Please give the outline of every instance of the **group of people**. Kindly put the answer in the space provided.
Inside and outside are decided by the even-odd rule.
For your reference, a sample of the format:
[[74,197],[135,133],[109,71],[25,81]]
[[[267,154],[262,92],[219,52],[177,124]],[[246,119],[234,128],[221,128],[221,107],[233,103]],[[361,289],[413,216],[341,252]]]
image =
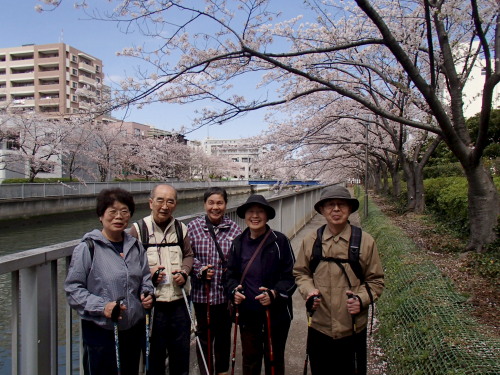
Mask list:
[[[226,191],[219,187],[209,188],[204,194],[204,214],[185,225],[173,217],[177,204],[177,192],[171,185],[156,185],[148,199],[152,214],[135,222],[126,230],[136,207],[131,193],[119,188],[103,190],[97,197],[96,213],[103,227],[86,234],[74,251],[65,283],[65,289],[70,306],[76,309],[82,320],[83,364],[85,374],[138,374],[141,361],[148,374],[165,374],[167,352],[170,375],[184,375],[189,373],[190,340],[193,315],[189,308],[191,300],[196,318],[197,356],[201,375],[227,374],[234,369],[236,338],[239,330],[242,354],[242,374],[247,375],[260,375],[263,361],[266,374],[285,375],[285,346],[292,318],[292,296],[297,288],[305,300],[309,318],[307,349],[312,374],[366,374],[366,343],[369,305],[378,299],[383,289],[383,272],[375,242],[368,233],[355,231],[348,221],[349,215],[358,209],[360,203],[342,186],[325,187],[314,207],[326,220],[325,226],[305,237],[296,259],[289,239],[281,232],[271,229],[268,223],[277,213],[262,195],[252,195],[235,211],[247,227],[243,229],[225,215],[228,200]],[[357,247],[357,259],[350,253]],[[233,323],[235,327],[232,344],[231,335]],[[320,256],[313,250],[318,247]]]

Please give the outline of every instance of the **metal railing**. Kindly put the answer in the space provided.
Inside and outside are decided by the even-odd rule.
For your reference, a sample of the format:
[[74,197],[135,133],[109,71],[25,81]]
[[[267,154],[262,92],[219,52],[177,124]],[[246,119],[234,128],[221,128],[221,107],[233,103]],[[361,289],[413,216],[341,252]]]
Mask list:
[[[33,183],[11,184],[0,184],[0,200],[5,199],[17,199],[36,198],[57,197],[87,195],[96,195],[103,189],[119,187],[132,192],[149,192],[153,187],[162,182],[156,181],[125,181],[121,182],[102,182],[82,183],[78,182],[70,183]],[[177,189],[207,188],[214,185],[215,181],[200,181],[196,182],[176,181],[165,181]],[[248,180],[235,180],[233,181],[223,181],[224,187],[235,186],[244,186],[248,185]],[[219,185],[222,183],[217,181]]]
[[[79,239],[54,245],[26,251],[0,257],[0,277],[10,275],[11,306],[10,311],[11,371],[12,375],[25,374],[57,374],[64,370],[67,375],[79,373],[81,352],[72,349],[76,345],[74,337],[79,335],[79,321],[66,303],[62,286],[74,247],[81,241]],[[318,199],[320,192],[319,187],[312,187],[301,191],[267,199],[276,211],[276,217],[268,224],[275,230],[280,231],[291,238],[312,219],[315,212],[313,206]],[[235,207],[227,211],[228,216],[244,228],[244,220],[237,217]],[[193,219],[194,215],[177,218],[186,223]],[[8,332],[2,332],[2,337],[8,337]],[[4,321],[0,326],[9,326]],[[6,288],[7,281],[2,287]]]

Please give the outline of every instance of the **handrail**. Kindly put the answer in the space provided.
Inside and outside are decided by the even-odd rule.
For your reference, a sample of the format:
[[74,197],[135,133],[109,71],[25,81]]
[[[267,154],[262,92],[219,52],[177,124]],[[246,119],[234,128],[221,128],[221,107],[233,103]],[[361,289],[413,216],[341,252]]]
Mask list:
[[[162,182],[158,181],[123,181],[119,182],[93,182],[89,183],[73,182],[45,183],[0,184],[0,200],[56,197],[87,195],[97,195],[101,190],[113,187],[119,187],[127,190],[131,192],[149,192],[156,185],[163,183],[167,183],[178,189],[203,188],[207,188],[214,185],[215,181],[166,181]],[[217,181],[218,186],[245,186],[249,184],[248,180],[236,180],[232,181]]]
[[[62,284],[74,248],[80,240],[73,240],[57,244],[7,255],[0,257],[0,275],[11,274],[11,293],[10,321],[11,347],[11,371],[12,375],[25,374],[58,374],[58,366],[65,366],[65,374],[69,375],[78,369],[83,373],[79,364],[79,355],[74,353],[72,349],[74,338],[79,336],[79,327],[76,315],[65,302]],[[320,191],[319,187],[311,187],[295,193],[285,194],[267,199],[276,212],[276,217],[269,223],[272,228],[282,232],[291,238],[314,216],[314,203],[318,199]],[[227,212],[228,216],[245,228],[244,220],[236,216],[236,208],[230,208]],[[196,215],[190,215],[177,218],[186,223],[193,219]],[[0,293],[8,294],[5,285],[0,284]],[[59,329],[64,333],[59,337],[58,330],[59,323],[64,324]],[[59,352],[64,352],[64,359],[59,357]],[[7,333],[2,331],[2,337],[7,337]],[[58,299],[63,301],[60,307],[58,304]],[[58,317],[64,313],[64,320]],[[4,320],[9,318],[4,316],[0,318]]]

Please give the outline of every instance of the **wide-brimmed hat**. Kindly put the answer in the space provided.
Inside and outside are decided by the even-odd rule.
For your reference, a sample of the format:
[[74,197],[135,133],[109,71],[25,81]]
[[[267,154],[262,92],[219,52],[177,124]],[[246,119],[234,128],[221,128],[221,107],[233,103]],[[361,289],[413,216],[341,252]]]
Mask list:
[[314,206],[315,210],[320,214],[320,207],[327,201],[333,199],[342,199],[348,201],[351,207],[351,213],[357,211],[359,207],[359,202],[356,198],[352,198],[348,190],[344,187],[340,185],[332,185],[334,186],[329,186],[323,189],[321,192],[319,200]]
[[265,198],[261,195],[256,194],[250,196],[245,203],[239,206],[236,211],[239,218],[245,218],[245,214],[248,208],[253,205],[258,205],[262,206],[265,210],[267,215],[267,220],[272,220],[275,216],[275,210],[269,204]]

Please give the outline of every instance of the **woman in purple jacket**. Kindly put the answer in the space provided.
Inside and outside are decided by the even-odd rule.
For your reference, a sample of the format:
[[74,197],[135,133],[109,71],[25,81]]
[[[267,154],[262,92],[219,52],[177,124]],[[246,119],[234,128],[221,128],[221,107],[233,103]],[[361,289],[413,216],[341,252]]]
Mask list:
[[243,375],[257,375],[261,373],[262,359],[264,357],[266,375],[271,374],[271,368],[274,367],[274,374],[281,375],[285,374],[284,363],[285,346],[292,317],[292,295],[296,288],[292,272],[295,259],[289,239],[282,233],[271,229],[267,223],[275,217],[275,211],[262,195],[252,195],[237,210],[238,217],[245,219],[247,228],[234,240],[228,264],[227,289],[230,297],[238,308],[243,358]]

